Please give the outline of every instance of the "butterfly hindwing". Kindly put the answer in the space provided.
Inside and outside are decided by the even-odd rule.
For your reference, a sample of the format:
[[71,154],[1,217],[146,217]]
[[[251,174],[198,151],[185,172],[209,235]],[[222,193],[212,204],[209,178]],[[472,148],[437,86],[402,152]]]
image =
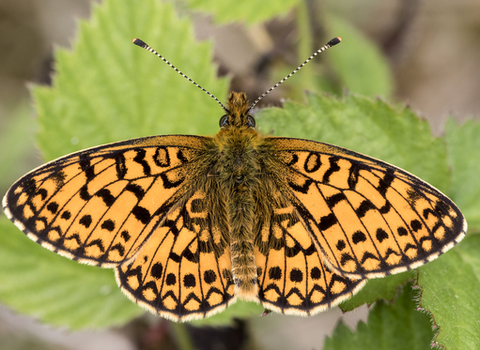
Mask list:
[[118,284],[130,298],[153,312],[175,321],[181,321],[202,318],[220,311],[235,301],[229,241],[224,223],[218,221],[226,207],[218,205],[218,192],[209,192],[199,189],[185,201],[173,209],[155,231],[131,264],[118,267],[116,271]]
[[437,257],[463,238],[466,227],[466,223],[459,209],[442,193],[418,178],[392,165],[342,148],[318,142],[285,138],[269,138],[275,150],[275,157],[282,165],[282,174],[291,199],[324,258],[324,262],[340,274],[353,278],[379,277],[417,267]]
[[118,265],[133,258],[139,249],[175,202],[188,190],[185,181],[187,174],[192,171],[202,142],[206,138],[190,136],[157,136],[126,141],[97,147],[71,154],[46,164],[32,171],[16,182],[5,196],[4,203],[5,212],[9,218],[33,240],[41,243],[44,247],[70,258],[81,262],[104,267],[110,267]]
[[266,190],[268,198],[259,196],[257,203],[257,212],[261,213],[256,217],[255,244],[255,263],[257,267],[259,301],[268,309],[281,313],[309,316],[332,307],[351,296],[364,286],[365,280],[351,280],[330,270],[324,265],[321,251],[317,249],[313,239],[301,219],[296,209],[285,195],[265,176],[262,183]]

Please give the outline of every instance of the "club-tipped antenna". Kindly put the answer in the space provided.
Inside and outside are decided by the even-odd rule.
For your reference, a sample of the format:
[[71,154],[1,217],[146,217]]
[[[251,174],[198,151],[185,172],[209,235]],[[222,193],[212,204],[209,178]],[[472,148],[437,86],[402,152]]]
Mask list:
[[207,94],[215,100],[223,109],[226,113],[229,113],[228,109],[212,94],[197,83],[182,72],[178,69],[165,58],[153,49],[147,44],[143,41],[137,38],[133,39],[133,43],[138,46],[143,48],[151,52],[160,58],[168,65],[172,68],[178,73]]
[[292,72],[276,84],[266,91],[261,95],[252,103],[247,111],[247,114],[257,105],[259,101],[260,101],[268,94],[297,72],[316,56],[320,53],[341,42],[342,39],[340,37],[336,37],[323,46],[314,53]]

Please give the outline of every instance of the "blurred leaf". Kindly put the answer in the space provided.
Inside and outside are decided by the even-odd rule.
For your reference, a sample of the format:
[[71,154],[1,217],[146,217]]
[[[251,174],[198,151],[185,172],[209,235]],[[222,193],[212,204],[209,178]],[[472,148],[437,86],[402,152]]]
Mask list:
[[480,232],[480,207],[479,203],[480,193],[480,183],[479,179],[480,169],[480,122],[471,120],[466,122],[462,125],[458,125],[451,117],[447,122],[446,127],[445,136],[448,147],[448,162],[451,168],[452,174],[452,178],[449,193],[454,201],[461,209],[467,220],[470,229],[474,232]]
[[12,116],[8,120],[7,124],[2,126],[0,141],[0,164],[3,164],[0,168],[0,192],[3,188],[7,189],[15,179],[30,169],[30,156],[34,147],[33,140],[33,132],[36,131],[32,116],[32,109],[28,102],[24,101],[17,106],[12,112]]
[[73,329],[86,328],[93,328],[120,325],[143,313],[141,309],[127,299],[116,285],[113,271],[90,266],[83,265],[60,256],[31,241],[11,223],[5,217],[1,217],[0,222],[0,299],[2,303],[8,305],[19,312],[28,314],[38,318],[45,322],[58,326],[66,326]]
[[349,327],[342,322],[338,324],[331,337],[327,337],[324,344],[324,350],[343,350],[341,349],[369,350],[373,349],[378,350],[417,350],[430,349],[430,344],[433,334],[428,316],[416,311],[411,284],[407,284],[393,304],[383,301],[378,301],[369,313],[367,324],[362,321],[358,323],[356,331],[352,332]]
[[329,37],[333,37],[338,36],[342,37],[342,43],[329,52],[329,62],[340,79],[341,85],[356,93],[368,96],[376,96],[389,97],[392,93],[394,89],[394,79],[388,62],[377,46],[369,40],[359,31],[352,27],[349,23],[338,17],[331,16],[326,18],[326,26]]
[[216,1],[218,0],[187,0],[188,5],[193,9],[211,14],[213,15],[216,22],[221,23],[225,23],[237,21],[243,21],[249,24],[257,23],[271,19],[276,16],[280,16],[284,15],[290,10],[298,4],[300,0],[287,0],[265,1],[244,0],[240,4],[238,1],[230,0]]

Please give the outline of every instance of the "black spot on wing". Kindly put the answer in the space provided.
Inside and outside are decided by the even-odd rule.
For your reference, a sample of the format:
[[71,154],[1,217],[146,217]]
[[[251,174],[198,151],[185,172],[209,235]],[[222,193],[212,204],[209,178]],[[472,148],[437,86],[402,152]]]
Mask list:
[[123,153],[115,153],[109,157],[115,161],[115,167],[117,179],[124,179],[125,176],[127,172],[126,161],[125,157]]
[[40,188],[36,193],[36,195],[40,195],[42,200],[45,200],[47,198],[48,194],[47,190],[43,188]]
[[355,163],[353,163],[349,170],[349,172],[348,185],[350,190],[355,190],[355,188],[358,182],[359,177],[359,173],[360,169]]
[[81,199],[85,201],[86,201],[90,200],[91,196],[88,191],[88,185],[86,184],[82,186],[79,193]]
[[363,200],[359,207],[354,210],[359,218],[363,218],[369,210],[371,210],[376,209],[376,208],[371,201],[367,200]]
[[92,217],[89,215],[85,215],[80,218],[79,223],[85,227],[85,228],[89,228],[92,222]]
[[145,190],[137,184],[130,183],[125,187],[125,191],[128,191],[134,194],[139,201],[143,198],[145,194]]
[[332,213],[329,214],[321,218],[319,224],[318,223],[318,228],[322,231],[326,230],[338,223],[336,216]]
[[308,193],[310,186],[313,182],[312,180],[308,179],[304,181],[305,182],[301,185],[297,184],[291,181],[288,182],[289,186],[294,190],[305,194]]
[[109,219],[107,219],[101,224],[101,228],[104,229],[105,229],[111,232],[115,229],[115,224],[113,220]]
[[312,173],[317,171],[321,166],[320,156],[316,153],[313,153],[313,152],[308,155],[306,160],[304,164],[304,170],[308,173]]
[[330,176],[334,174],[336,172],[340,170],[340,168],[338,164],[339,158],[337,157],[332,156],[329,160],[330,165],[329,169],[325,172],[323,179],[323,183],[327,183],[327,185],[330,181]]
[[112,251],[117,251],[120,256],[123,257],[125,253],[125,249],[123,245],[119,243],[118,243],[114,245],[109,249]]
[[343,253],[341,256],[341,258],[340,265],[343,266],[349,261],[355,261],[355,260],[351,255],[347,253]]
[[361,242],[365,242],[367,239],[366,235],[362,232],[360,231],[356,231],[352,236],[352,242],[355,244],[357,244]]
[[47,210],[48,210],[53,214],[55,214],[57,211],[59,207],[58,203],[54,202],[50,202],[47,206]]
[[284,163],[288,166],[292,166],[297,163],[299,159],[297,154],[295,153],[289,153],[289,154],[291,157],[290,161],[288,163]]
[[137,153],[135,157],[133,158],[134,162],[135,162],[141,165],[143,169],[143,172],[145,176],[150,176],[151,174],[151,169],[148,163],[145,159],[146,151],[143,149],[137,149],[136,152]]
[[22,186],[24,192],[29,196],[33,195],[36,193],[37,185],[35,180],[31,179],[26,179],[28,180],[23,181],[21,185],[21,188]]
[[115,197],[111,194],[110,190],[103,188],[96,192],[95,195],[101,198],[103,198],[102,199],[106,206],[111,207],[115,201]]
[[83,154],[79,156],[79,164],[81,169],[84,173],[86,177],[87,182],[91,181],[95,176],[94,169],[91,165],[90,159],[84,154]]
[[151,217],[150,212],[145,208],[137,205],[133,208],[131,213],[135,216],[135,218],[145,225],[150,221]]
[[67,210],[63,212],[61,216],[61,218],[65,220],[69,220],[71,217],[71,212]]
[[161,173],[160,176],[162,180],[163,184],[163,185],[166,189],[175,188],[177,187],[184,182],[185,179],[183,177],[178,179],[177,181],[171,181],[168,177],[166,173]]
[[188,160],[185,156],[182,150],[180,148],[177,152],[177,157],[182,164],[184,164],[188,162]]
[[392,183],[395,178],[393,174],[393,170],[389,169],[388,169],[383,178],[379,180],[379,185],[377,188],[377,189],[382,196],[385,197],[386,192],[390,187]]
[[338,193],[327,198],[326,197],[326,202],[329,207],[332,208],[337,204],[344,200],[347,200],[346,196],[341,192]]
[[97,246],[101,252],[105,252],[105,249],[103,245],[103,241],[100,239],[95,239],[84,246],[86,247]]
[[381,242],[389,237],[386,231],[380,228],[378,228],[376,232],[376,236],[377,240],[381,243]]

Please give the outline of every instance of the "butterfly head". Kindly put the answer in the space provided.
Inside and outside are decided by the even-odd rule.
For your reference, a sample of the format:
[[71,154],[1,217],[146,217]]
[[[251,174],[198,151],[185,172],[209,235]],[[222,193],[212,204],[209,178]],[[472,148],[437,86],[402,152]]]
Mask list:
[[244,92],[231,92],[228,98],[228,111],[220,120],[220,126],[222,129],[233,128],[246,128],[255,129],[255,119],[249,113],[249,105],[248,100]]

